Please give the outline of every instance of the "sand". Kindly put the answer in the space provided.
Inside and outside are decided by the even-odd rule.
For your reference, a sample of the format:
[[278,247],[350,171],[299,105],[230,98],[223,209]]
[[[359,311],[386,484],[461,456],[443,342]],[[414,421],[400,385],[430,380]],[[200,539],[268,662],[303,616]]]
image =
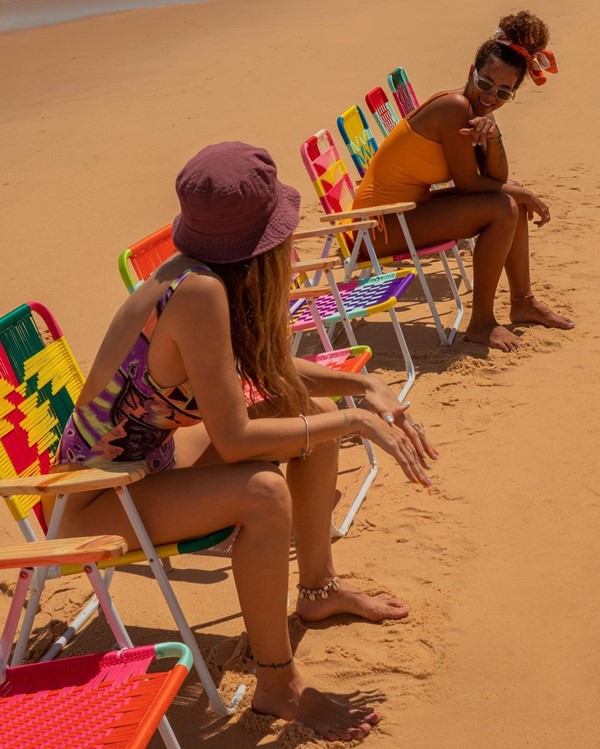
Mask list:
[[[600,351],[597,305],[600,264],[595,240],[600,194],[597,126],[599,107],[589,66],[596,46],[599,13],[594,0],[550,1],[532,9],[548,22],[561,72],[540,89],[525,82],[516,101],[498,113],[514,177],[537,190],[551,206],[553,221],[541,230],[531,229],[532,268],[536,293],[578,321],[572,333],[519,326],[525,346],[510,356],[463,342],[442,350],[417,288],[398,310],[419,374],[409,400],[443,455],[432,472],[433,489],[410,486],[386,455],[379,455],[380,473],[347,537],[334,545],[338,569],[368,589],[392,591],[409,601],[413,611],[407,621],[374,625],[341,617],[315,627],[289,617],[297,661],[311,681],[337,694],[371,693],[384,718],[366,745],[379,749],[408,745],[426,749],[593,748],[600,733],[600,595],[598,583],[600,496],[598,489]],[[126,294],[117,274],[116,258],[123,248],[171,220],[178,210],[173,181],[181,165],[204,144],[239,138],[269,148],[283,177],[303,192],[303,227],[315,226],[320,210],[298,154],[301,141],[324,126],[336,134],[335,118],[400,64],[407,68],[420,98],[464,81],[476,46],[495,30],[498,17],[514,8],[497,2],[405,6],[386,0],[370,3],[219,0],[195,5],[136,11],[0,35],[0,141],[3,147],[0,211],[3,238],[1,314],[26,299],[42,300],[56,313],[84,370],[88,369],[107,323]],[[253,687],[245,657],[247,650],[228,556],[215,554],[174,559],[171,578],[224,695],[229,696],[241,680]],[[303,729],[242,714],[226,721],[211,713],[196,679],[189,678],[170,713],[183,747],[304,747],[315,740]],[[115,576],[114,595],[136,643],[173,638],[173,625],[144,566],[137,566]],[[84,600],[88,589],[76,579],[49,586],[42,605],[36,649]],[[360,338],[374,347],[373,367],[398,388],[403,374],[387,316],[361,326]],[[343,450],[342,505],[356,483],[363,457],[358,446]],[[94,620],[71,652],[112,646],[102,623]],[[439,265],[432,262],[427,269],[448,321],[450,308]],[[6,510],[2,510],[1,543],[18,539]],[[500,318],[507,321],[506,279],[497,293]],[[0,614],[6,614],[11,584],[1,583]],[[298,579],[293,562],[289,590]]]

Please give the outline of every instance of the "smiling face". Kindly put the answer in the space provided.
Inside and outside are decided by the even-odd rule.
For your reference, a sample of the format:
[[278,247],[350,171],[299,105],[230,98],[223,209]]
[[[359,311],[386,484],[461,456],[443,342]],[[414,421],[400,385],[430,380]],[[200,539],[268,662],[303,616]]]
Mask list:
[[[485,116],[498,109],[506,102],[496,96],[496,88],[514,91],[519,77],[519,71],[512,66],[508,65],[493,56],[477,71],[478,75],[474,76],[474,67],[471,68],[465,93],[476,116]],[[477,77],[494,85],[490,92],[482,90],[476,83]]]

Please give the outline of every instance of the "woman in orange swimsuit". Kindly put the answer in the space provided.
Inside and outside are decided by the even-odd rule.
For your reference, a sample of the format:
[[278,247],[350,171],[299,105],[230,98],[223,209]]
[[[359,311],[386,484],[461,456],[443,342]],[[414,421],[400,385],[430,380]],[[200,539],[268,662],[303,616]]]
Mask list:
[[[293,517],[300,581],[296,611],[305,620],[316,621],[345,612],[374,621],[406,618],[409,608],[389,594],[369,595],[337,577],[331,549],[330,528],[341,436],[359,432],[391,455],[413,482],[431,486],[425,468],[437,455],[418,423],[414,423],[383,380],[375,375],[347,374],[291,357],[289,333],[289,282],[291,270],[291,235],[299,221],[300,193],[277,180],[276,167],[266,151],[241,143],[222,143],[202,149],[181,171],[176,182],[182,211],[174,222],[173,240],[180,252],[161,266],[121,307],[109,328],[61,442],[57,462],[91,466],[108,461],[146,460],[150,474],[130,488],[150,537],[158,544],[203,535],[231,525],[239,525],[232,556],[232,567],[258,678],[252,704],[255,711],[305,723],[325,739],[362,739],[380,718],[371,708],[355,707],[343,697],[340,702],[305,684],[294,662],[287,621],[289,547]],[[133,547],[137,541],[113,490],[71,496],[59,531],[64,537],[113,532],[125,536]],[[251,381],[264,399],[262,413],[248,413],[239,378]],[[329,396],[363,394],[366,408],[338,409]],[[285,476],[274,462],[288,459]]]
[[[530,278],[528,222],[537,215],[536,225],[541,227],[551,219],[548,206],[530,190],[508,179],[509,168],[500,130],[492,113],[513,99],[527,72],[538,86],[545,82],[545,72],[557,72],[553,54],[545,48],[548,41],[548,28],[540,19],[526,11],[500,19],[498,31],[478,49],[465,88],[436,94],[401,122],[386,139],[374,157],[357,192],[354,207],[359,208],[403,201],[415,201],[418,207],[405,215],[416,247],[424,247],[458,237],[478,235],[474,257],[474,286],[472,314],[465,339],[505,351],[515,351],[519,346],[519,338],[497,322],[493,310],[495,293],[503,267],[506,271],[511,295],[510,319],[514,323],[539,323],[549,327],[569,329],[575,326],[571,320],[554,312],[533,296]],[[382,256],[407,247],[396,216],[385,216],[385,230],[376,232],[375,249]],[[429,189],[432,184],[452,180],[456,189],[433,200]]]

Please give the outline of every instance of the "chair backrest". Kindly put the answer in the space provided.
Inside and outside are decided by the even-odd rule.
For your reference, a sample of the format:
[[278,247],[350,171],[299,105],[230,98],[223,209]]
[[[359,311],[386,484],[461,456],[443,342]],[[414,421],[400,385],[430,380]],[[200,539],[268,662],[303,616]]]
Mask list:
[[[326,130],[321,130],[301,144],[301,154],[303,162],[325,213],[329,214],[351,209],[355,194],[353,183],[330,132]],[[351,233],[339,233],[336,238],[344,256],[350,257],[354,242]]]
[[400,122],[398,117],[382,87],[379,86],[374,88],[365,95],[365,101],[376,123],[379,127],[383,136],[387,136],[396,126]]
[[132,245],[123,251],[119,257],[119,270],[121,277],[130,293],[134,291],[140,283],[147,279],[168,257],[177,252],[172,240],[172,225],[168,224],[150,235]]
[[398,67],[387,76],[387,81],[402,118],[419,106],[418,100],[404,68]]
[[[65,424],[83,387],[84,377],[54,317],[44,305],[29,301],[0,318],[0,478],[11,478],[47,472],[51,465]],[[48,531],[41,510],[40,496],[14,496],[7,499],[8,507],[30,541],[36,536],[26,519],[33,508],[44,532]]]
[[367,168],[378,148],[377,143],[362,110],[358,105],[353,105],[337,118],[338,129],[345,143],[360,177],[364,177]]

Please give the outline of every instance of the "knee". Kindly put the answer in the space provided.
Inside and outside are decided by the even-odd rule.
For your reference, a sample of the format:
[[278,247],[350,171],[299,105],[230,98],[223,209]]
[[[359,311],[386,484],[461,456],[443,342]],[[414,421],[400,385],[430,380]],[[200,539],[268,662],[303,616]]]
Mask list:
[[506,224],[507,227],[514,228],[519,220],[519,207],[513,197],[504,193],[497,193],[493,195],[494,207],[494,213],[496,220]]
[[291,497],[285,477],[275,466],[266,466],[253,474],[246,486],[246,500],[244,504],[244,514],[243,523],[258,523],[262,526],[272,529],[278,528],[286,530],[291,529],[292,515],[292,508]]

